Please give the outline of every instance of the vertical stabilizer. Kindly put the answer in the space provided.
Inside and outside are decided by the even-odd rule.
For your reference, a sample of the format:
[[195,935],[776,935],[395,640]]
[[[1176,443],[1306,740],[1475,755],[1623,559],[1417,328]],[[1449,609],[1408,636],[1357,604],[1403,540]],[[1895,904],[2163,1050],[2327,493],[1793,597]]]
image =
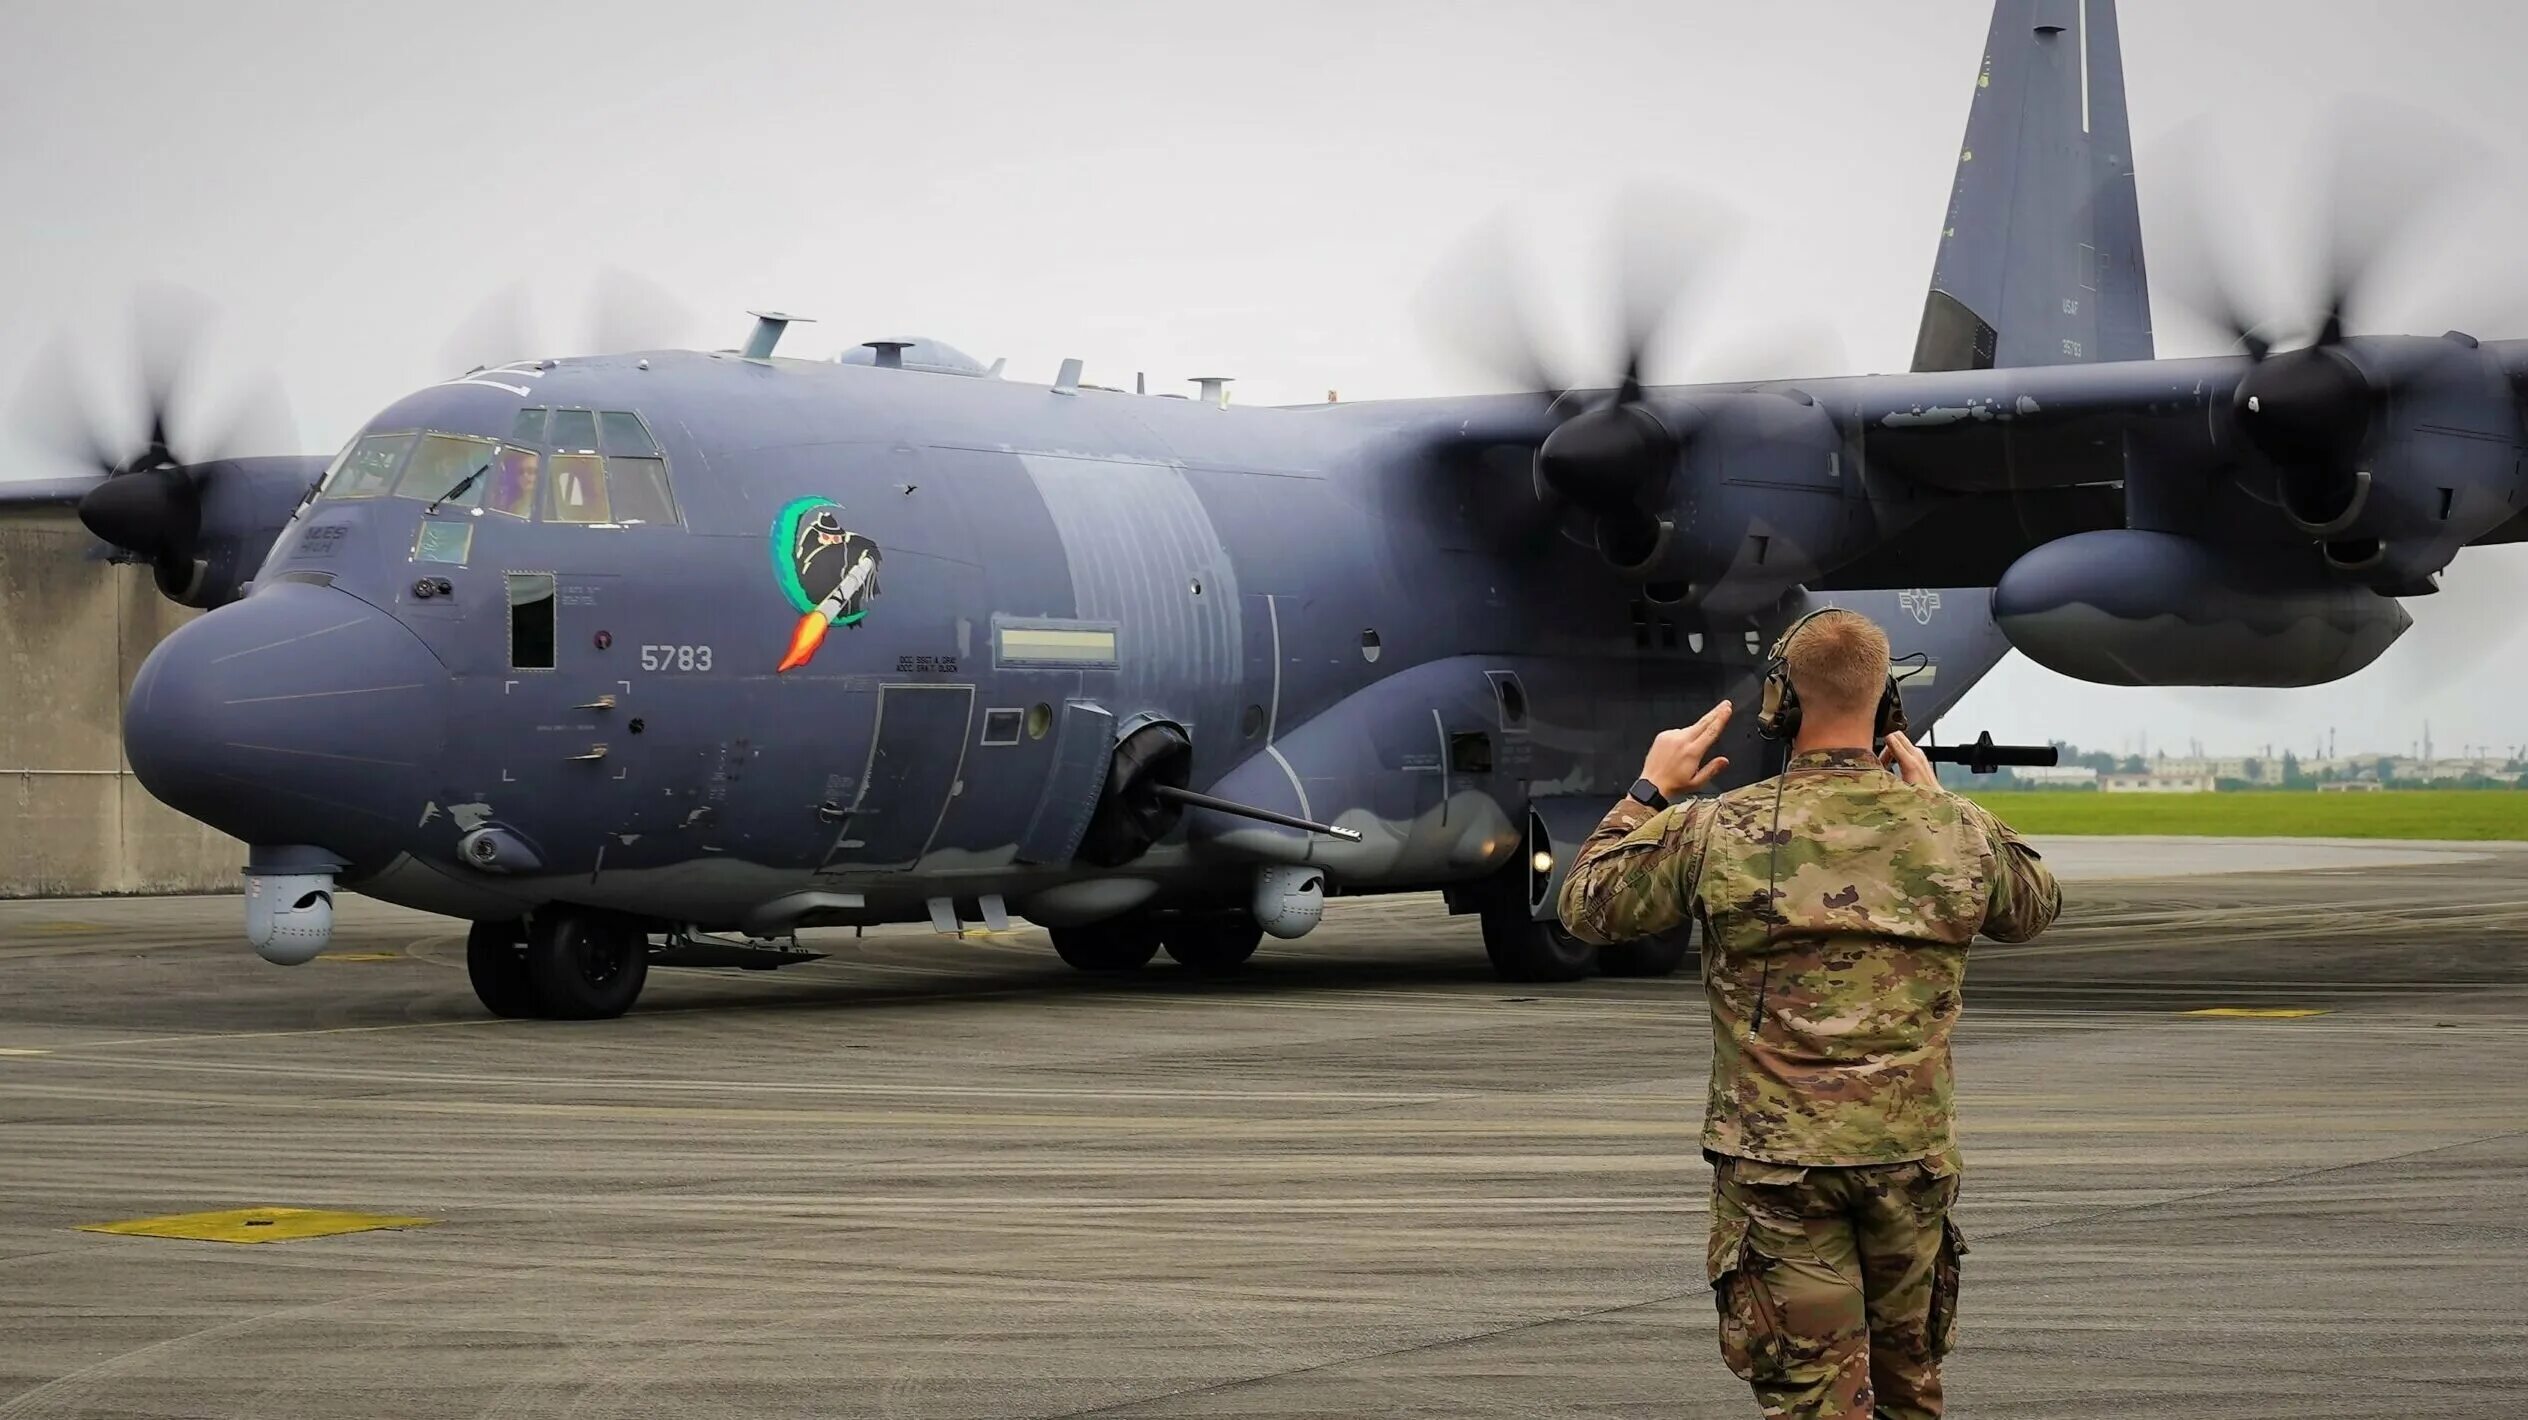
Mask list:
[[2118,32],[2113,0],[1997,0],[1912,368],[1930,371],[2151,359],[2153,345]]

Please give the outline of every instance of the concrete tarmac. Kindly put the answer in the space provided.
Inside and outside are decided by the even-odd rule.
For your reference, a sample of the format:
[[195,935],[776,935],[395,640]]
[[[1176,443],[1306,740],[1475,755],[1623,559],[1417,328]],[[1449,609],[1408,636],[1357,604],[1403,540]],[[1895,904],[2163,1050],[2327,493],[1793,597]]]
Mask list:
[[[0,902],[0,1416],[1739,1416],[1755,1409],[1718,1358],[1702,1264],[1708,1173],[1694,1151],[1709,1047],[1693,978],[1512,988],[1489,978],[1474,925],[1427,898],[1338,902],[1317,935],[1269,948],[1242,978],[1201,981],[1161,963],[1127,981],[1071,974],[1032,930],[956,941],[914,930],[824,937],[832,958],[774,974],[660,970],[633,1016],[592,1025],[487,1020],[466,988],[457,924],[349,899],[331,957],[291,971],[252,958],[235,898]],[[2049,844],[2072,884],[2065,923],[2034,945],[1978,947],[1957,1051],[1967,1168],[1962,1348],[1947,1373],[1956,1416],[2518,1416],[2528,1399],[2528,849],[2482,845],[2285,847],[2132,841]],[[78,1225],[260,1204],[421,1216],[434,1225],[250,1246],[76,1232]]]

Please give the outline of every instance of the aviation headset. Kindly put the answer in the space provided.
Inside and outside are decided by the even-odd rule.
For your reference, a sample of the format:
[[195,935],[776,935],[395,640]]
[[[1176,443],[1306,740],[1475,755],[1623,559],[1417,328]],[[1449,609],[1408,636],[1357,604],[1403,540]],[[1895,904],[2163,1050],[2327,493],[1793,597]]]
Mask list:
[[[1860,615],[1847,609],[1828,607],[1807,613],[1789,626],[1773,644],[1764,670],[1757,724],[1759,734],[1768,740],[1789,741],[1795,737],[1803,719],[1803,708],[1788,673],[1787,653],[1797,635],[1813,621],[1831,614]],[[1909,728],[1898,682],[1891,668],[1874,717],[1873,738],[1880,740]]]

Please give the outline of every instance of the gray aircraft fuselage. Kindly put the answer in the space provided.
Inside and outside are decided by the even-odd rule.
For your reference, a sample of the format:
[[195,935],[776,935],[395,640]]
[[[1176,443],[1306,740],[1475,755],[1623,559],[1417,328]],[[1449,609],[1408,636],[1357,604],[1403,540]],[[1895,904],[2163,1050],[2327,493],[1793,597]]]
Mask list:
[[[1259,410],[895,369],[668,352],[493,370],[414,394],[375,417],[362,437],[410,432],[510,439],[522,409],[634,413],[665,455],[677,519],[575,523],[484,508],[481,487],[428,511],[437,485],[346,497],[340,473],[282,532],[248,596],[172,636],[135,683],[127,730],[135,765],[161,798],[252,843],[315,845],[341,857],[345,884],[409,905],[481,919],[556,900],[711,928],[923,919],[931,899],[993,895],[1053,921],[1145,902],[1239,902],[1258,862],[1314,862],[1342,892],[1439,887],[1496,873],[1521,852],[1531,800],[1620,793],[1650,735],[1748,687],[1773,628],[1803,604],[1795,591],[1741,616],[1655,603],[1523,506],[1519,548],[1503,554],[1493,484],[1437,468],[1407,438],[1495,414],[1496,399]],[[1233,799],[1363,831],[1356,844],[1197,810],[1179,834],[1119,870],[1086,870],[1069,860],[1115,739],[1140,716],[1182,725],[1194,746],[1193,786]],[[1971,590],[1839,597],[1877,612],[1937,668],[1908,698],[1926,724],[2004,649]],[[1876,527],[1863,479],[1757,487],[1828,527]],[[875,552],[874,574],[803,665],[777,670],[834,582],[833,556]],[[459,844],[486,828],[506,860],[488,865]],[[522,623],[550,615],[550,646],[513,644]],[[770,905],[829,891],[805,917]]]

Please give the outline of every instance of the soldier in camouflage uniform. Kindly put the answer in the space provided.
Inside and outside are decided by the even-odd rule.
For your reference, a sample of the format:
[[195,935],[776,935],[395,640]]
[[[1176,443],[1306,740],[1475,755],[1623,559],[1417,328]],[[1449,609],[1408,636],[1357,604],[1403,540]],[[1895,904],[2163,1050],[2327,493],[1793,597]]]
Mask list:
[[1781,777],[1664,809],[1648,801],[1701,788],[1727,761],[1702,759],[1731,716],[1725,701],[1694,726],[1661,734],[1634,792],[1605,817],[1572,867],[1559,902],[1564,924],[1596,943],[1649,938],[1700,920],[1714,1048],[1703,1148],[1715,1171],[1707,1276],[1716,1293],[1723,1356],[1771,1417],[1938,1417],[1943,1406],[1938,1364],[1954,1342],[1961,1235],[1948,1216],[1959,1186],[1949,1048],[1970,941],[1979,933],[2008,943],[2032,939],[2058,915],[2060,891],[2038,854],[1982,807],[1943,791],[1925,757],[1899,733],[1879,755],[1868,747],[1889,663],[1885,633],[1857,613],[1835,612],[1799,628],[1775,651],[1801,701],[1802,721]]

